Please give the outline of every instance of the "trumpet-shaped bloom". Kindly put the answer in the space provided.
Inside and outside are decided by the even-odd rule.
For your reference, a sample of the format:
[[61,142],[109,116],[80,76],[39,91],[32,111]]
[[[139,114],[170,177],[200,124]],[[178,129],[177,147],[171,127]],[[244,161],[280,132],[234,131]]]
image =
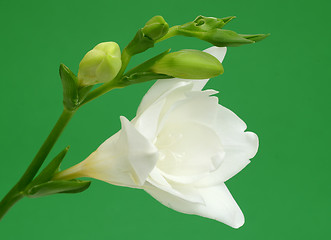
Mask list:
[[[169,79],[156,82],[144,97],[138,109],[136,117],[130,122],[125,117],[121,117],[122,129],[103,143],[100,147],[85,160],[77,165],[60,173],[57,178],[85,176],[102,180],[113,184],[143,189],[164,205],[177,211],[189,214],[194,214],[217,220],[236,228],[240,227],[244,222],[243,214],[224,183],[244,168],[257,151],[258,145],[258,138],[253,132],[245,132],[246,124],[230,110],[218,104],[218,98],[212,95],[218,92],[211,90],[201,91],[208,80]],[[226,48],[211,47],[205,51],[213,55],[221,62],[225,56]]]

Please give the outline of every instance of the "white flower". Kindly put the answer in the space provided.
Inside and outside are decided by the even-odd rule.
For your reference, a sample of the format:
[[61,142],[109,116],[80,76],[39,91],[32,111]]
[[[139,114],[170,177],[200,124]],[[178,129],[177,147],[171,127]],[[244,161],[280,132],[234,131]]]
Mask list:
[[[116,134],[107,140],[93,153],[84,161],[73,167],[60,173],[57,177],[61,179],[84,176],[95,178],[117,185],[126,186],[143,189],[163,204],[177,211],[189,214],[194,214],[217,220],[236,228],[242,226],[244,222],[244,217],[240,209],[228,190],[224,182],[242,170],[256,153],[258,146],[258,138],[254,133],[245,132],[246,124],[237,116],[233,112],[218,104],[218,98],[210,95],[217,93],[213,90],[201,91],[208,80],[198,80],[170,79],[156,82],[144,97],[137,112],[137,116],[130,122],[125,117],[121,117],[122,129]],[[213,55],[221,61],[225,57],[226,48],[211,47],[205,51]]]

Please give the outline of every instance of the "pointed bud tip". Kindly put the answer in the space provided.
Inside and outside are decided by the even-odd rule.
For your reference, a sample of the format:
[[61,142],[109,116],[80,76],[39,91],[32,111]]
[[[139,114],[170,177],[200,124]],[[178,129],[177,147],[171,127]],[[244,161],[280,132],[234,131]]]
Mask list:
[[230,17],[225,17],[220,19],[223,20],[224,24],[226,24],[232,20],[238,17],[234,16],[228,16]]
[[254,42],[255,43],[263,40],[272,34],[269,33],[267,34],[259,34],[249,35],[241,34],[240,36],[248,40],[250,40]]

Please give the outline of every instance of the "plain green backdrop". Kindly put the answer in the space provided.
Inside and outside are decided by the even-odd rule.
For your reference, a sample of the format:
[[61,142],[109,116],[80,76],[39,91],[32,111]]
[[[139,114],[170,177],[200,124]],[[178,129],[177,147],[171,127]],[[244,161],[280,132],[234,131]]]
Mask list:
[[[280,0],[276,1],[255,0],[217,1],[178,0],[158,1],[113,1],[109,0],[77,1],[62,0],[52,1],[0,0],[0,77],[1,85],[0,104],[1,108],[0,129],[0,198],[4,195],[20,177],[49,132],[61,112],[62,92],[57,68],[62,61],[77,73],[79,62],[86,52],[99,43],[105,41],[116,41],[123,48],[131,39],[138,28],[154,15],[162,15],[170,25],[182,24],[192,20],[198,15],[221,17],[234,15],[238,17],[226,27],[241,33],[272,33],[270,37],[261,43],[229,49],[224,62],[225,74],[209,81],[207,88],[219,90],[220,103],[232,110],[246,122],[249,130],[257,133],[260,140],[259,153],[244,170],[226,183],[245,215],[246,221],[244,226],[236,230],[214,220],[179,213],[165,207],[141,190],[114,186],[95,180],[86,192],[73,195],[57,195],[36,199],[24,199],[12,208],[0,224],[0,240],[39,239],[189,239],[326,239],[330,234],[330,170],[331,164],[330,115],[330,46],[331,38],[329,20],[330,0],[303,1]],[[134,117],[139,101],[153,83],[149,82],[112,92],[84,106],[75,116],[51,153],[50,158],[67,145],[72,145],[62,168],[68,167],[84,159],[106,139],[120,129],[119,115],[123,115],[130,119]],[[170,47],[174,50],[186,48],[205,49],[211,45],[195,39],[177,37],[161,43],[155,48],[133,59],[132,66]]]

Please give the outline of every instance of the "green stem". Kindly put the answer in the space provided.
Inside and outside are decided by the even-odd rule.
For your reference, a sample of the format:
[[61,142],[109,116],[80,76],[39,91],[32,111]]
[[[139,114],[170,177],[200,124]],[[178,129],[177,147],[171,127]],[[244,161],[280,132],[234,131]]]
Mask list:
[[154,42],[157,43],[158,43],[172,37],[176,36],[178,32],[177,31],[179,27],[180,26],[174,26],[172,27],[171,27],[166,35],[159,39]]
[[118,82],[123,75],[124,72],[131,58],[131,57],[126,50],[125,48],[122,53],[121,59],[122,61],[122,65],[120,70],[116,77],[111,81],[107,83],[105,83],[96,89],[89,93],[82,103],[79,105],[83,105],[106,93],[113,89],[122,87],[118,85]]
[[17,183],[8,193],[3,199],[0,203],[0,221],[10,208],[19,200],[24,197],[23,193],[26,187],[32,180],[42,165],[50,151],[54,145],[64,129],[74,114],[75,112],[64,109],[62,113],[54,127],[49,135],[28,167],[25,172]]

